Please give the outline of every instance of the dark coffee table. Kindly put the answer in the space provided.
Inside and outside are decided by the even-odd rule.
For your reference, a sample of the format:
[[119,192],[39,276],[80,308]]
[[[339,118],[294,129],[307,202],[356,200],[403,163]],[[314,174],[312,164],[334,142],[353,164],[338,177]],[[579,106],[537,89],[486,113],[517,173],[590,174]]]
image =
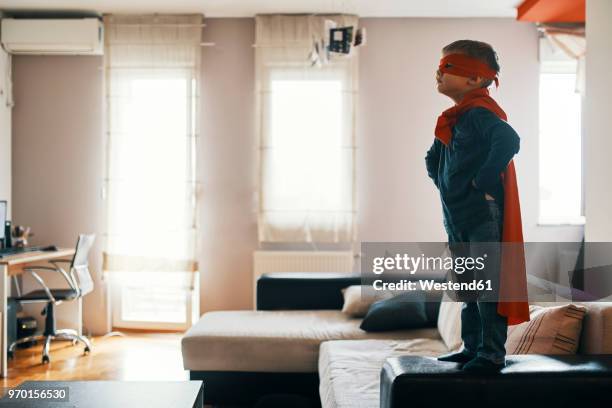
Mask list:
[[[0,408],[20,408],[24,407],[33,408],[49,408],[53,407],[62,408],[72,407],[77,408],[141,407],[154,408],[203,408],[203,381],[161,382],[95,381],[28,381],[15,388],[7,390],[4,396],[0,401]],[[47,398],[33,398],[35,391],[39,395],[44,391],[55,391],[63,389],[67,396],[64,401],[53,401]],[[18,391],[22,399],[9,398],[9,393],[12,389],[14,397]]]

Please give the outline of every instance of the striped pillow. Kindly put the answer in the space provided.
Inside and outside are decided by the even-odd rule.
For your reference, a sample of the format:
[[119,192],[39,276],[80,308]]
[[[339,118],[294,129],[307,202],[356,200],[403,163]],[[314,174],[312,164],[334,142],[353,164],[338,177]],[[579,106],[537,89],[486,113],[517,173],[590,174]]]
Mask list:
[[507,354],[575,354],[578,348],[582,327],[582,322],[587,309],[583,306],[568,304],[560,306],[552,307],[530,306],[530,321],[514,326],[509,327],[506,345]]

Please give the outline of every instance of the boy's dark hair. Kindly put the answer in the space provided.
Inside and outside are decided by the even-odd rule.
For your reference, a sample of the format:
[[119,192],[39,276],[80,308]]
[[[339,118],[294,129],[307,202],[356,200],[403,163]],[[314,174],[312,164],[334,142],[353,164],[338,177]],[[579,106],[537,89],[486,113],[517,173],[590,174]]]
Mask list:
[[[445,53],[461,53],[480,60],[488,65],[492,69],[499,74],[500,68],[497,54],[492,46],[487,43],[473,40],[458,40],[447,45],[441,50]],[[492,84],[493,80],[484,80],[481,88],[487,88]]]

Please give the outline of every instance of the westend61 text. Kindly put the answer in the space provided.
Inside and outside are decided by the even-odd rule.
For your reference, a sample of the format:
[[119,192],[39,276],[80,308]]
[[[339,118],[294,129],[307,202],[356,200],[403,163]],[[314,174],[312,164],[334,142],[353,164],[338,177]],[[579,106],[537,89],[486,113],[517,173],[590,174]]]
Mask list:
[[399,290],[404,291],[422,290],[435,291],[485,291],[491,291],[492,287],[491,280],[474,280],[470,282],[454,282],[450,281],[444,282],[438,282],[434,280],[429,280],[421,279],[417,281],[401,280],[397,282],[384,282],[381,280],[375,280],[372,285],[375,290],[381,291],[388,290],[395,291]]

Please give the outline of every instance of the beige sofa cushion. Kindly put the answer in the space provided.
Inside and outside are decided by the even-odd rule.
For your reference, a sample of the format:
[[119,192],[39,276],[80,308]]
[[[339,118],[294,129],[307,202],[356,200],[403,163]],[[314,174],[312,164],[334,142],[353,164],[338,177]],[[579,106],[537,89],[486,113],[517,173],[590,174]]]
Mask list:
[[530,304],[530,321],[517,325],[509,327],[506,348],[507,354],[576,354],[582,330],[582,324],[587,308],[583,306],[571,304],[559,305],[561,306],[545,307]]
[[368,333],[359,328],[362,319],[351,318],[339,310],[290,310],[286,311],[216,311],[206,313],[185,335],[182,340],[182,350],[184,369],[202,371],[210,370],[227,371],[294,372],[316,372],[320,343],[329,340],[368,339],[439,339],[438,330],[434,328],[403,330],[375,333]]
[[587,308],[587,313],[584,319],[580,344],[578,352],[582,354],[612,354],[612,302],[593,302],[589,303],[578,303]]
[[444,296],[440,305],[437,325],[440,336],[449,350],[454,351],[458,350],[462,346],[461,331],[461,311],[463,303],[453,301],[445,295]]
[[387,358],[403,355],[436,356],[449,351],[440,339],[414,339],[412,340],[369,340],[347,341],[326,341],[321,344],[318,365],[320,381],[319,391],[323,408],[373,408],[379,406],[380,371]]

